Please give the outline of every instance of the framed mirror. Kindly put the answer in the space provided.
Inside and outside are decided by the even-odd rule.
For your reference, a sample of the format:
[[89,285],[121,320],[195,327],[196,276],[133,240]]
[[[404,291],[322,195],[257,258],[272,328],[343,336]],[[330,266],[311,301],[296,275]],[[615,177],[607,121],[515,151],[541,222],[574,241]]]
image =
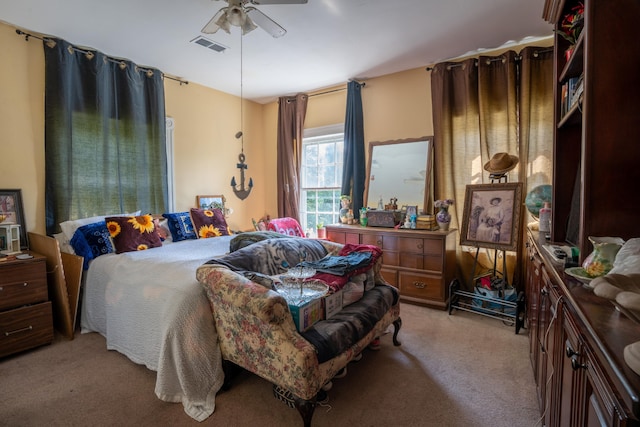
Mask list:
[[365,206],[377,210],[380,198],[387,205],[393,198],[397,199],[398,209],[402,206],[418,206],[419,213],[425,211],[429,206],[433,157],[433,136],[369,143],[369,151],[364,201]]

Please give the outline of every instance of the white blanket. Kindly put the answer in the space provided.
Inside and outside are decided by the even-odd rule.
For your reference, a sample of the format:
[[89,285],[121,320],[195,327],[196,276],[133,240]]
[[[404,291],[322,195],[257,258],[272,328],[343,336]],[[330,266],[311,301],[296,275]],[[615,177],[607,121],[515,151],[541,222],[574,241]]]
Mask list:
[[160,400],[171,402],[182,402],[186,414],[200,422],[211,415],[215,408],[215,395],[223,383],[220,353],[212,313],[202,286],[197,282],[195,274],[198,267],[211,258],[228,253],[231,236],[223,237],[175,242],[144,251],[103,255],[92,261],[86,275],[83,295],[81,321],[82,333],[98,332],[106,338],[108,349],[116,350],[137,363],[157,372],[155,393]]

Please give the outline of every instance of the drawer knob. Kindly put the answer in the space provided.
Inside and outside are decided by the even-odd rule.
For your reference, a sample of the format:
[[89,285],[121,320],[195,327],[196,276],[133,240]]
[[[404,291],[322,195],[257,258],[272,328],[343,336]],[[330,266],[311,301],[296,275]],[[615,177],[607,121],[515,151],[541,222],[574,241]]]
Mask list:
[[424,245],[421,243],[417,245],[418,250],[419,249],[423,249]]
[[567,357],[570,358],[576,355],[579,355],[579,353],[574,350],[573,349],[570,343],[567,340],[566,344],[565,351]]
[[377,246],[381,247],[382,245],[382,240],[377,240],[376,242]]
[[27,281],[26,283],[25,281],[23,284],[23,287],[27,287],[28,285]]
[[579,356],[575,355],[571,357],[571,366],[574,371],[575,371],[582,368],[583,369],[587,369],[589,365],[581,363],[578,361],[578,357]]
[[33,329],[33,328],[30,324],[30,326],[20,329],[12,331],[5,332],[5,336],[10,336],[10,335],[26,331],[29,331]]
[[416,281],[415,283],[414,281],[414,286],[419,289],[423,289],[427,286],[426,285],[424,282],[420,282]]

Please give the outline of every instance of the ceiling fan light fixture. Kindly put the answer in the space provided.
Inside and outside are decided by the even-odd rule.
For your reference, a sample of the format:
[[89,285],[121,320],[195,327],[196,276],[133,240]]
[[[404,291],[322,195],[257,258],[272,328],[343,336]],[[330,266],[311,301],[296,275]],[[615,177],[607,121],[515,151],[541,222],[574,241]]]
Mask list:
[[239,6],[234,5],[227,8],[226,14],[226,19],[229,24],[239,27],[242,27],[245,22],[247,17],[243,9]]
[[247,16],[245,14],[245,20],[241,27],[242,29],[242,34],[245,35],[259,27]]
[[[215,23],[219,28],[223,30],[227,33],[230,34],[230,26],[229,22],[227,18],[227,14],[228,13],[224,12]],[[216,30],[214,32],[218,30],[216,28]]]

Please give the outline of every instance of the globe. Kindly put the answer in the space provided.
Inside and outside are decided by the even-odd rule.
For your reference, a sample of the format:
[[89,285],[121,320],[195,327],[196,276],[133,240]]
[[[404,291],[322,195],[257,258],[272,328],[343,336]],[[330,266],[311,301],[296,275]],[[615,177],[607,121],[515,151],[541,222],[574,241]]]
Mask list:
[[552,185],[541,185],[533,188],[526,196],[525,201],[525,205],[527,209],[533,217],[537,220],[539,219],[539,210],[543,207],[545,202],[551,203],[552,199]]

